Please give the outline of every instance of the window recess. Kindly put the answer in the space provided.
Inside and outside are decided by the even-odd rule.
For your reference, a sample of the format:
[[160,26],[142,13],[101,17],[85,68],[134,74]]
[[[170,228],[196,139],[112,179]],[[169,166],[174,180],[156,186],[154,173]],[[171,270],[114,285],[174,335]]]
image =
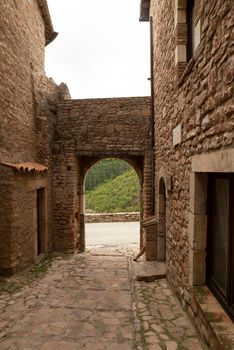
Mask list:
[[201,19],[202,9],[201,2],[194,0],[176,0],[175,11],[175,65],[177,69],[178,77],[182,76],[189,62],[194,56],[199,45],[201,40]]

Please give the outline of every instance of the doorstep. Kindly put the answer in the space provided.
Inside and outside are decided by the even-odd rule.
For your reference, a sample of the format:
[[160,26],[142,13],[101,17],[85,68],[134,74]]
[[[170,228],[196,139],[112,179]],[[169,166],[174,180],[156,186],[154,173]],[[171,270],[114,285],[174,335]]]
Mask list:
[[135,261],[132,260],[131,269],[132,274],[132,278],[135,280],[149,282],[166,277],[166,266],[164,262],[152,261],[147,261],[143,260]]

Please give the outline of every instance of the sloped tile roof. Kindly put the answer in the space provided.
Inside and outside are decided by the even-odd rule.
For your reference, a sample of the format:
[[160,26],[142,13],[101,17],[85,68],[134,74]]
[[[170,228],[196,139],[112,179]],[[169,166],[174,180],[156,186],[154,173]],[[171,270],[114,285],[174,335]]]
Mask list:
[[27,172],[44,172],[48,170],[48,167],[45,166],[41,164],[33,162],[15,163],[10,163],[0,162],[0,165],[8,167],[14,169],[18,171]]

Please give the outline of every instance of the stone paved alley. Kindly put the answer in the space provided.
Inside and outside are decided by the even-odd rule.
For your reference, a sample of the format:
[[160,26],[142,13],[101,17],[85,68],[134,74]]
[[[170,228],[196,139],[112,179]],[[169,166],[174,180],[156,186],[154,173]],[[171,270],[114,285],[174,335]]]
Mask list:
[[169,289],[165,279],[149,283],[133,281],[131,271],[133,250],[114,247],[94,247],[86,253],[77,255],[54,257],[46,272],[41,276],[32,278],[19,289],[14,291],[14,284],[22,284],[23,279],[27,280],[27,276],[16,277],[8,281],[12,293],[7,292],[2,281],[0,285],[2,290],[0,296],[0,350],[78,350],[82,349],[91,350],[109,349],[114,350],[156,350],[163,349],[167,350],[186,349],[195,350],[206,349],[193,326]]

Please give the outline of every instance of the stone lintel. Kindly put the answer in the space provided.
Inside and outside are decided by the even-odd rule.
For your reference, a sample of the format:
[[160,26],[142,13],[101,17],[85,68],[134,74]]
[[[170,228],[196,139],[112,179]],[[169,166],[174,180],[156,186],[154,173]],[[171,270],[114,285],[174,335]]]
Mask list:
[[234,172],[234,148],[230,148],[230,149],[223,150],[215,152],[198,155],[193,156],[192,159],[192,171],[195,172],[218,172],[223,173]]

